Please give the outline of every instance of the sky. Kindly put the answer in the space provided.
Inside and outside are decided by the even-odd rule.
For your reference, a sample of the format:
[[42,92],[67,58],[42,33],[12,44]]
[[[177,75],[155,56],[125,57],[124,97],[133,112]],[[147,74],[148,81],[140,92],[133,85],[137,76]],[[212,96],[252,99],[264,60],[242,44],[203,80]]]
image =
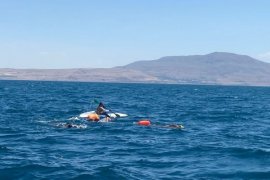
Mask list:
[[151,60],[166,56],[209,54],[213,52],[228,52],[247,55],[261,60],[270,62],[270,0],[264,0],[160,0],[0,0],[0,68],[50,68],[54,69],[61,68],[92,68],[121,66],[139,60]]

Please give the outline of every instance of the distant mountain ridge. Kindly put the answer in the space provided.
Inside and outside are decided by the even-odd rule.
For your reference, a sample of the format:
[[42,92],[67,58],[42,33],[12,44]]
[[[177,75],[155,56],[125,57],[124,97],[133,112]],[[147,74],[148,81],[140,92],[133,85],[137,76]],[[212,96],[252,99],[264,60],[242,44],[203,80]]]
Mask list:
[[71,69],[4,69],[0,69],[0,79],[21,80],[41,80],[64,81],[75,81],[98,82],[129,82],[152,83],[168,83],[191,84],[206,84],[229,85],[245,85],[270,86],[270,64],[255,59],[248,56],[222,52],[215,52],[210,54],[204,55],[178,56],[169,56],[154,60],[137,61],[124,66],[112,68]]
[[245,55],[239,55],[230,53],[218,52],[209,54],[205,55],[181,56],[170,56],[161,58],[157,60],[147,61],[139,61],[126,65],[125,68],[131,69],[147,73],[148,74],[159,78],[160,79],[170,81],[177,83],[188,83],[211,84],[228,84],[235,85],[233,84],[246,85],[270,85],[270,64],[257,60]]

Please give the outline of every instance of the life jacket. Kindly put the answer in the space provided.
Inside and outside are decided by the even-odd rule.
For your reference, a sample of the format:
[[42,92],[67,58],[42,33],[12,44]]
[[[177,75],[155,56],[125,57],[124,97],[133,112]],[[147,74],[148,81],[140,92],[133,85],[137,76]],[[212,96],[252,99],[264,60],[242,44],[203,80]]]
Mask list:
[[95,121],[99,121],[99,119],[100,119],[98,114],[96,113],[92,113],[94,114],[89,114],[88,117],[89,120]]

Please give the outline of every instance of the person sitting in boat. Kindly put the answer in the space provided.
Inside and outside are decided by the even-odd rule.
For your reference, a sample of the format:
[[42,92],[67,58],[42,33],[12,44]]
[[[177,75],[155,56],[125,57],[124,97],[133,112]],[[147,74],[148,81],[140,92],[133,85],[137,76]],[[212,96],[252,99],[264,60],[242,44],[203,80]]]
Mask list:
[[102,102],[100,102],[95,112],[96,112],[97,115],[105,115],[106,116],[106,120],[110,120],[110,116],[108,114],[109,110],[107,110]]

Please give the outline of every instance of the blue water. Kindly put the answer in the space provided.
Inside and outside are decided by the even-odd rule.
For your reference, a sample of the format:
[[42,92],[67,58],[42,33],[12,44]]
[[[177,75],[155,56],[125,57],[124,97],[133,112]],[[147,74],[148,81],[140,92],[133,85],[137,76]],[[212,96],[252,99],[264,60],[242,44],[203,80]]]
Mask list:
[[[0,179],[160,179],[270,179],[270,88],[262,87],[195,86],[191,85],[155,85],[133,84],[92,83],[48,82],[14,81],[0,81]],[[80,113],[96,109],[92,99],[102,100],[113,111],[129,114],[128,118],[118,119],[108,123],[96,123],[77,118]],[[137,126],[136,121],[147,118],[151,120],[153,125],[149,127]],[[182,130],[162,127],[171,124],[182,124],[186,127]],[[64,123],[71,123],[79,128],[65,128]]]

